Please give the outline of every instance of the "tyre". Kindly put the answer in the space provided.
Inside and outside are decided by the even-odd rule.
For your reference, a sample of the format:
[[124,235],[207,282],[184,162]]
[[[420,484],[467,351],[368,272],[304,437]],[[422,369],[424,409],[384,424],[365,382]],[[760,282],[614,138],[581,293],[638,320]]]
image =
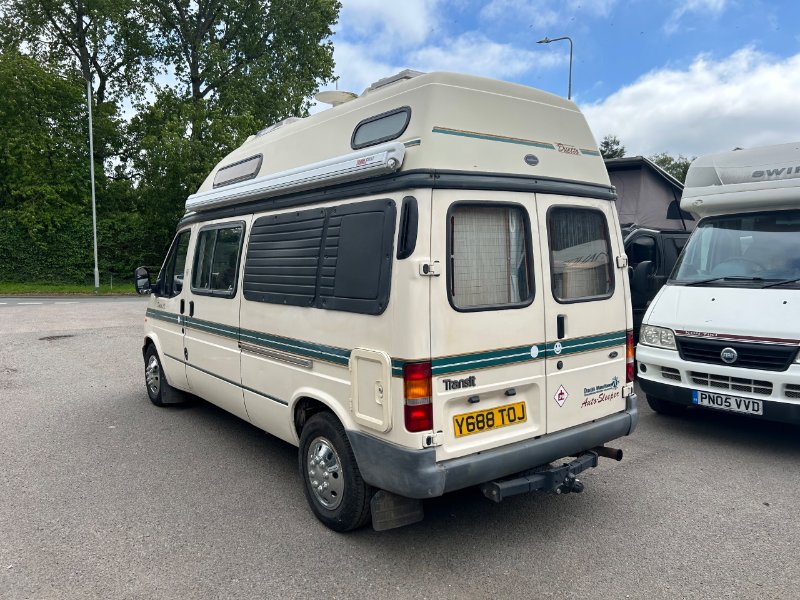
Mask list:
[[333,414],[325,411],[312,416],[302,430],[299,447],[299,470],[304,483],[305,496],[316,517],[329,528],[338,532],[350,531],[364,526],[370,519],[370,503],[374,490],[362,478],[352,450],[343,427]]
[[167,384],[159,357],[154,345],[152,343],[148,348],[145,355],[145,382],[148,395],[153,404],[161,407],[165,405],[164,400]]
[[685,412],[685,406],[648,395],[645,397],[651,409],[658,413],[666,415],[679,415]]

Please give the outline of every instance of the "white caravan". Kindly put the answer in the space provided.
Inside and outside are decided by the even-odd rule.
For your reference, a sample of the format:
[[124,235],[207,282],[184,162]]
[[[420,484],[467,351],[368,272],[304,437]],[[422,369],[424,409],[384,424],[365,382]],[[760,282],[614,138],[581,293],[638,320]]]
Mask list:
[[612,186],[586,121],[573,102],[523,86],[464,75],[408,72],[376,83],[360,97],[304,119],[292,119],[262,131],[222,160],[186,204],[187,211],[154,286],[145,270],[137,272],[138,288],[150,294],[143,349],[148,394],[155,404],[171,403],[184,391],[199,396],[299,448],[300,475],[312,510],[325,525],[342,532],[371,521],[378,530],[422,519],[421,500],[477,484],[491,500],[528,491],[581,491],[578,473],[597,464],[598,456],[621,458],[621,452],[601,445],[632,432],[637,422],[628,278]]
[[[705,156],[694,161],[688,172],[681,207],[703,217],[687,244],[667,284],[655,298],[645,316],[637,348],[639,383],[652,409],[671,414],[692,405],[740,413],[763,419],[800,423],[800,211],[800,142]],[[635,271],[633,285],[636,289],[645,276],[646,264]]]

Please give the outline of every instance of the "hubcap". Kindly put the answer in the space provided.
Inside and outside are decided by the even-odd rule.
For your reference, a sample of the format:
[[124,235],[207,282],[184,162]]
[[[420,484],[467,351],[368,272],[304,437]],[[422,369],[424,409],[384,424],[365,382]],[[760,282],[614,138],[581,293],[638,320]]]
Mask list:
[[157,396],[160,388],[160,366],[156,356],[151,356],[148,362],[145,370],[146,384],[152,396]]
[[340,460],[332,444],[325,437],[316,437],[309,446],[307,456],[308,482],[316,500],[327,509],[334,510],[342,503],[344,484]]

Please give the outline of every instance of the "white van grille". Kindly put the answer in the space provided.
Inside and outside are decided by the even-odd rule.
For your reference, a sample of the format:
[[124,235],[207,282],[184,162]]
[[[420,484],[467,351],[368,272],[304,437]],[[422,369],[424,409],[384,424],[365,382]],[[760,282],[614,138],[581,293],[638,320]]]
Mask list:
[[680,373],[677,369],[669,367],[662,367],[661,372],[662,378],[677,381],[681,381],[681,377]]
[[771,382],[712,374],[692,371],[690,375],[693,383],[713,388],[764,395],[771,395],[773,387]]

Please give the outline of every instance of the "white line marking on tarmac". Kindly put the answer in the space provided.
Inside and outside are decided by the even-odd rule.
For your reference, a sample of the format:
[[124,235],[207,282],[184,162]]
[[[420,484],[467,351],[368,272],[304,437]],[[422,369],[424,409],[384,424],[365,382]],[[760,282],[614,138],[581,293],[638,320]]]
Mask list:
[[16,304],[21,305],[40,305],[44,303],[42,302],[19,302]]

